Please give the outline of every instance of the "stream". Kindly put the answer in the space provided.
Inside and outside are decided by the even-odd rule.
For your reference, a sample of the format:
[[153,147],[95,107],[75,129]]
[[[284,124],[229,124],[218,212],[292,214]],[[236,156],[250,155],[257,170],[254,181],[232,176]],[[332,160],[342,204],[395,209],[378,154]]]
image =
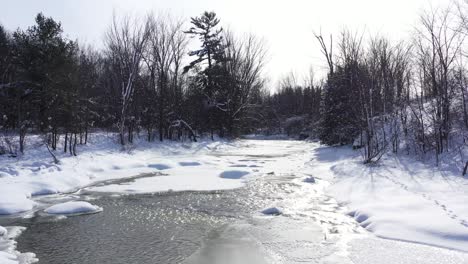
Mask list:
[[[38,197],[41,203],[52,203],[69,200],[85,200],[104,208],[102,213],[69,217],[45,215],[39,211],[29,218],[17,219],[0,219],[0,224],[20,225],[28,229],[17,239],[19,252],[34,252],[41,263],[51,264],[106,263],[136,263],[141,264],[170,263],[320,263],[341,251],[337,226],[351,231],[357,228],[356,224],[342,213],[339,206],[331,198],[323,194],[328,182],[317,179],[315,183],[304,182],[304,175],[297,171],[282,172],[272,171],[261,175],[247,182],[244,187],[232,190],[199,192],[171,192],[151,194],[136,194],[96,193],[84,189],[74,194]],[[275,163],[276,159],[295,158],[287,155],[273,155],[269,154],[257,155],[254,159],[264,159],[264,163]],[[284,209],[281,215],[263,215],[261,211],[272,206]],[[237,155],[239,159],[246,158],[242,155]],[[216,153],[219,158],[224,154]]]

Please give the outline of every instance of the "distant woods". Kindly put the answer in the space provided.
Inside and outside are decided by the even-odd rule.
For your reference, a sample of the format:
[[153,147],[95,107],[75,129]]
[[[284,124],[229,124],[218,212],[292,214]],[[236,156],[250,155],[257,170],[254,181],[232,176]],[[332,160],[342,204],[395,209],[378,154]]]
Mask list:
[[413,39],[394,43],[382,36],[372,37],[368,40],[364,39],[363,35],[345,31],[339,36],[337,44],[326,44],[327,39],[320,34],[316,35],[329,66],[329,73],[323,84],[322,105],[321,116],[318,123],[318,137],[326,144],[346,144],[353,143],[355,148],[361,148],[365,162],[378,161],[382,155],[388,151],[420,154],[433,153],[438,161],[441,154],[454,151],[463,156],[463,149],[466,145],[468,126],[467,120],[466,95],[468,91],[465,41],[468,31],[465,14],[468,4],[464,3],[452,8],[425,11],[420,17]]
[[[321,50],[328,74],[319,79],[311,71],[305,79],[289,74],[277,83],[275,93],[265,77],[265,64],[268,58],[265,42],[256,35],[229,31],[222,27],[222,20],[212,12],[205,12],[187,22],[167,16],[149,15],[145,17],[114,16],[107,31],[102,50],[82,46],[64,37],[61,24],[41,14],[36,16],[36,24],[25,30],[19,29],[11,33],[0,26],[0,128],[2,132],[4,152],[24,152],[27,134],[40,134],[49,148],[76,154],[76,144],[86,144],[89,131],[100,129],[118,132],[120,145],[131,144],[135,136],[145,137],[149,141],[160,140],[195,140],[202,135],[234,138],[245,133],[275,134],[284,133],[293,136],[318,138],[327,145],[351,144],[362,150],[364,162],[376,162],[387,151],[421,154],[432,153],[438,159],[443,152],[458,151],[465,146],[468,123],[467,98],[468,94],[466,37],[468,33],[467,2],[461,2],[449,8],[423,11],[410,39],[395,41],[382,36],[375,36],[346,30],[335,36],[316,33],[316,48]],[[12,136],[20,140],[12,143]]]
[[[260,117],[255,111],[260,106],[264,87],[263,69],[266,56],[266,48],[262,39],[251,34],[238,34],[222,28],[218,17],[212,12],[205,12],[199,17],[192,18],[190,25],[166,15],[149,15],[145,17],[114,16],[106,33],[103,50],[80,46],[78,42],[65,38],[61,24],[53,19],[38,13],[35,24],[25,30],[19,29],[11,33],[0,26],[0,126],[3,152],[17,153],[25,151],[25,139],[28,134],[42,134],[46,145],[57,152],[59,144],[63,151],[76,155],[76,144],[86,144],[89,130],[100,128],[118,132],[121,145],[132,144],[135,135],[144,135],[148,141],[178,140],[187,139],[195,141],[203,134],[235,137],[250,130],[250,124]],[[189,41],[198,41],[199,49],[188,50]],[[19,136],[17,142],[11,142]]]

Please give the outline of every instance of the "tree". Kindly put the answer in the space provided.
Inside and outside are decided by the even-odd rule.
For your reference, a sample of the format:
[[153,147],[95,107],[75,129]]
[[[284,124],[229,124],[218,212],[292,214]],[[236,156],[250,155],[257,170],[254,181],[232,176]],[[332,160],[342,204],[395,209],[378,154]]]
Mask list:
[[16,100],[14,113],[11,117],[15,122],[20,134],[20,151],[24,150],[24,138],[28,129],[37,128],[42,133],[50,133],[53,140],[52,144],[54,149],[59,127],[66,115],[66,105],[70,97],[68,96],[74,86],[73,74],[76,64],[77,44],[62,37],[61,24],[39,13],[36,17],[36,25],[29,27],[26,31],[18,30],[13,34],[14,45],[12,62],[15,68],[14,82],[10,82],[8,86],[13,87]]
[[252,34],[246,35],[241,38],[236,38],[232,32],[227,32],[224,38],[226,42],[223,46],[225,47],[224,61],[222,63],[225,74],[224,80],[219,80],[219,82],[225,81],[222,86],[220,100],[218,108],[225,113],[226,118],[223,119],[227,130],[230,136],[234,136],[238,134],[241,126],[245,123],[243,119],[247,111],[253,107],[258,107],[252,100],[252,95],[263,88],[264,80],[262,73],[266,58],[266,49],[263,41]]
[[[115,71],[115,77],[120,87],[121,95],[121,108],[119,122],[120,144],[126,145],[125,134],[125,128],[129,109],[134,91],[134,85],[138,77],[143,56],[143,52],[149,38],[149,27],[147,23],[142,24],[138,21],[127,16],[120,20],[114,14],[112,24],[107,33],[106,37],[108,55],[116,68]],[[130,144],[132,140],[132,130],[130,130],[128,136]]]
[[[217,100],[220,84],[218,81],[222,80],[222,77],[225,73],[220,64],[225,60],[224,53],[224,49],[222,33],[223,29],[217,27],[220,21],[214,12],[205,12],[199,17],[191,18],[192,27],[185,33],[193,37],[198,37],[201,43],[201,48],[190,52],[189,56],[194,56],[198,57],[183,69],[185,73],[193,69],[200,69],[197,80],[202,88],[202,91],[200,91],[205,98],[205,104],[207,111],[209,130],[210,128],[212,139],[213,137],[214,123],[219,105]],[[207,66],[203,69],[202,64],[206,62]]]
[[[187,42],[184,34],[182,34],[181,29],[183,23],[168,16],[164,16],[156,17],[152,15],[149,17],[150,35],[148,44],[144,58],[148,69],[150,84],[155,93],[158,107],[159,139],[163,142],[164,135],[169,136],[169,129],[173,121],[181,119],[180,114],[181,92],[180,81],[181,65]],[[174,117],[174,110],[178,110],[177,112],[179,116]],[[172,118],[168,115],[172,113]]]
[[[463,24],[453,19],[451,9],[446,9],[442,10],[432,10],[426,13],[421,16],[421,27],[418,31],[417,43],[421,75],[420,108],[427,108],[431,118],[432,134],[431,147],[435,148],[436,158],[445,150],[449,150],[449,137],[452,126],[452,106],[455,89],[453,82],[455,74],[455,61],[459,57],[465,36],[462,32]],[[423,133],[422,137],[427,137]]]

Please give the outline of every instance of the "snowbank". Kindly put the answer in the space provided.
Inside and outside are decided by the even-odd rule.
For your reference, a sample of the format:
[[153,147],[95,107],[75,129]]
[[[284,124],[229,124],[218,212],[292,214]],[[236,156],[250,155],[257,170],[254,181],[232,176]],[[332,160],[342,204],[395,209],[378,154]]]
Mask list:
[[25,228],[23,227],[8,227],[8,229],[0,226],[0,264],[25,264],[34,263],[38,261],[34,253],[21,253],[16,250],[16,242],[14,239],[18,237]]
[[[34,202],[29,198],[31,197],[30,193],[22,192],[19,188],[15,188],[15,186],[8,186],[0,186],[0,215],[5,215],[16,214],[27,211],[31,210],[34,206]],[[0,180],[1,183],[1,177]]]
[[[147,142],[143,139],[136,139],[133,147],[129,150],[122,150],[116,134],[97,133],[90,135],[88,145],[78,146],[78,157],[71,156],[58,150],[56,154],[61,164],[54,164],[47,150],[41,145],[39,137],[31,136],[27,138],[28,146],[24,155],[18,158],[12,158],[5,155],[0,156],[0,215],[10,215],[26,213],[41,207],[34,201],[34,197],[38,195],[56,194],[73,192],[79,189],[88,187],[94,191],[133,193],[195,190],[209,190],[228,189],[242,187],[245,181],[239,173],[228,179],[223,178],[225,170],[231,164],[210,154],[237,149],[238,145],[234,143],[220,141],[216,142],[209,140],[195,143],[189,142]],[[114,181],[121,181],[121,183],[108,186],[94,187],[99,183],[106,183]],[[252,173],[253,168],[247,168],[246,174]],[[148,175],[152,177],[137,178],[142,175]]]
[[329,191],[340,203],[346,205],[349,210],[348,215],[352,217],[363,227],[379,237],[435,246],[468,252],[468,196],[468,181],[454,173],[439,170],[435,167],[424,164],[409,157],[401,156],[385,156],[378,165],[372,166],[363,165],[358,153],[344,148],[319,148],[315,150],[315,159],[314,166],[318,166],[317,170],[321,171],[320,177],[329,179],[333,183]]
[[102,211],[102,208],[98,206],[90,204],[90,203],[82,201],[69,201],[71,202],[67,202],[54,205],[47,208],[43,211],[49,214],[64,214],[68,215],[81,214],[88,214],[100,212]]

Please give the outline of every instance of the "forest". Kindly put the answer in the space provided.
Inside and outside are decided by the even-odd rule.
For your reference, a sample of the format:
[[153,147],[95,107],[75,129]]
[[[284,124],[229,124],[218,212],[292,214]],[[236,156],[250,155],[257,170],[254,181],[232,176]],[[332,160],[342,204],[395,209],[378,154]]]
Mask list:
[[246,134],[285,134],[292,137],[316,139],[327,145],[351,145],[361,150],[364,163],[377,162],[385,153],[392,152],[434,157],[437,162],[442,154],[460,152],[466,145],[468,126],[467,94],[468,84],[466,37],[468,33],[467,3],[454,4],[447,8],[422,10],[411,38],[397,41],[380,35],[369,36],[365,31],[344,30],[338,35],[315,32],[316,43],[310,43],[311,48],[321,48],[328,73],[319,79],[311,71],[306,78],[299,78],[293,74],[287,74],[277,83],[270,83],[265,74],[265,66],[268,61],[268,44],[261,36],[250,33],[232,31],[223,27],[222,20],[213,12],[206,12],[187,21],[167,15],[150,14],[144,17],[114,15],[103,40],[103,48],[97,48],[66,38],[61,23],[41,13],[35,17],[36,23],[26,29],[11,30],[0,26],[0,153],[16,156],[27,151],[28,135],[41,135],[49,152],[63,151],[77,156],[76,145],[87,144],[88,134],[101,130],[115,132],[121,145],[131,145],[136,135],[148,141],[181,140],[197,141],[200,137],[236,138]]

